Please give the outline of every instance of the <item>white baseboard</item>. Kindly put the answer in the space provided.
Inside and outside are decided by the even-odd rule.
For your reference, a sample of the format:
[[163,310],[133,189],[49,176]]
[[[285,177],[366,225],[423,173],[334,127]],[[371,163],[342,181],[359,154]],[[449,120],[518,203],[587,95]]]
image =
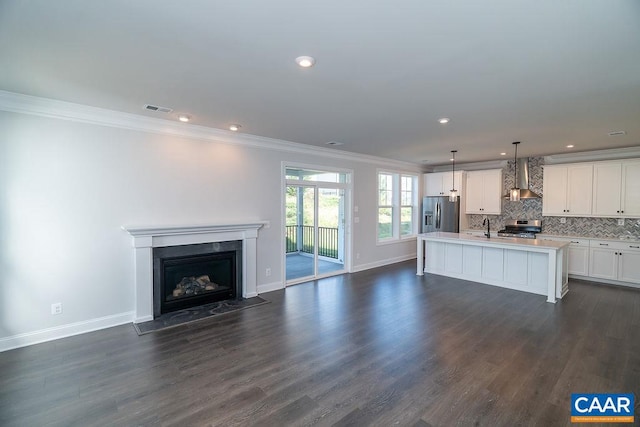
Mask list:
[[284,287],[283,283],[279,282],[273,282],[271,283],[270,283],[259,285],[257,287],[258,294],[269,292],[277,290],[284,289]]
[[134,312],[127,312],[119,314],[89,320],[36,331],[12,336],[0,339],[0,352],[54,340],[116,326],[132,322],[134,317]]
[[154,319],[153,315],[146,315],[148,316],[144,316],[138,317],[133,319],[133,323],[141,323],[149,321],[151,321]]
[[410,254],[404,256],[392,258],[365,264],[357,265],[353,267],[352,272],[357,272],[364,271],[369,269],[376,268],[409,260],[416,259],[416,254]]

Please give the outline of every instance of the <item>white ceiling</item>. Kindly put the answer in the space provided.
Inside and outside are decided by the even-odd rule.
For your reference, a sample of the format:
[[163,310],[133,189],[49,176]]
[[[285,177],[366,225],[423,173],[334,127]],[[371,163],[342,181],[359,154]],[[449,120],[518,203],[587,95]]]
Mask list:
[[[224,129],[232,123],[241,123],[241,132],[324,147],[327,141],[343,142],[337,149],[430,165],[446,163],[453,148],[460,162],[495,160],[505,151],[513,157],[512,141],[523,141],[518,150],[521,157],[567,152],[566,144],[575,144],[574,152],[640,145],[640,1],[634,0],[459,0],[455,1],[299,0],[187,0],[183,1],[131,0],[88,1],[84,0],[0,0],[0,89],[172,120],[181,112],[191,115],[195,124]],[[301,70],[293,61],[299,55],[315,56],[316,66]],[[147,103],[174,108],[172,116],[142,110]],[[609,137],[607,132],[625,130],[625,136]],[[453,120],[445,127],[436,121],[443,116]]]

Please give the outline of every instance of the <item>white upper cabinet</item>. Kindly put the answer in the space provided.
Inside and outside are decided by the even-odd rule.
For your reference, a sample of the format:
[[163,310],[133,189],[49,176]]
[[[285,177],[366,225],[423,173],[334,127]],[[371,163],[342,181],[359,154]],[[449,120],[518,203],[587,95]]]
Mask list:
[[617,217],[640,217],[640,160],[630,160],[628,161],[602,162],[594,164],[593,189],[593,204],[592,213],[594,216]]
[[473,171],[467,172],[467,176],[465,189],[466,195],[466,207],[465,212],[468,214],[482,214],[501,215],[502,189],[502,169],[490,169],[492,170]]
[[543,216],[587,216],[592,213],[592,206],[593,164],[589,163],[583,164],[559,165],[549,165],[544,167],[543,184]]
[[[440,172],[436,173],[432,173],[424,174],[424,187],[425,196],[448,196],[452,185],[452,172]],[[455,188],[459,194],[462,194],[462,171],[455,171]]]
[[640,217],[640,160],[628,161],[622,163],[622,180],[621,201],[622,199],[621,210],[624,216]]
[[613,162],[609,163],[598,163],[594,164],[593,197],[593,207],[592,211],[593,215],[614,217],[621,215],[620,211],[621,193],[621,183],[622,173],[621,175],[622,166],[620,162]]

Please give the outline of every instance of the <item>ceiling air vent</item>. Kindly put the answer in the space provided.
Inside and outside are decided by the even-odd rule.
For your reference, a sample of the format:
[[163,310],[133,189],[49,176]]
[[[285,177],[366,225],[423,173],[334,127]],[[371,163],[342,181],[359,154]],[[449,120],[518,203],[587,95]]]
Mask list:
[[144,107],[144,109],[151,111],[157,112],[168,113],[172,112],[173,110],[170,108],[152,105],[150,104],[145,104]]
[[626,135],[626,131],[613,131],[608,133],[609,136],[615,136]]

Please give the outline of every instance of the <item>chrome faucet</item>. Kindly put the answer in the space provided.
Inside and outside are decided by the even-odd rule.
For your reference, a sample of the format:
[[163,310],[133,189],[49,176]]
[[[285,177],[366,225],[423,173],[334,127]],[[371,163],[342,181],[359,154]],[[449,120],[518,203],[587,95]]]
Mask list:
[[484,233],[484,235],[488,238],[490,238],[490,220],[487,218],[485,218],[483,222],[483,227],[486,223],[487,228],[487,232]]

